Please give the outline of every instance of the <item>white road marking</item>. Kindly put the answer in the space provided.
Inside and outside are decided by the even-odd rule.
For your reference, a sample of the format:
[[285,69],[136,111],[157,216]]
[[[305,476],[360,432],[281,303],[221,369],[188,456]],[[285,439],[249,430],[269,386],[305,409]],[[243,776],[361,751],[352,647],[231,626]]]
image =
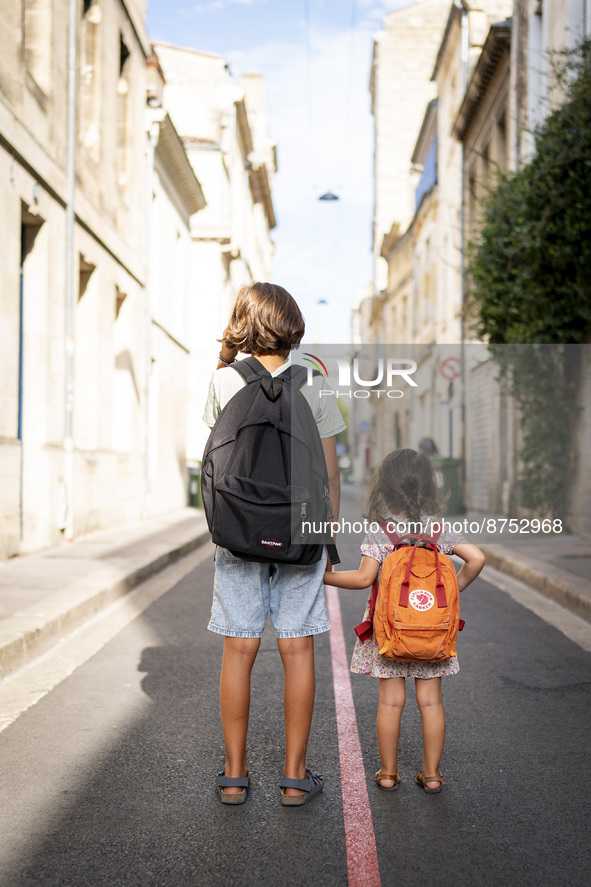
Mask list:
[[486,566],[480,575],[485,580],[511,596],[514,600],[534,613],[547,623],[553,626],[587,652],[591,652],[591,624],[585,620],[572,613],[552,600],[529,588],[526,584],[497,570],[492,567]]
[[209,542],[139,586],[135,590],[113,604],[79,629],[64,637],[55,647],[14,674],[5,679],[0,686],[0,732],[4,730],[26,710],[35,704],[81,665],[89,659],[126,626],[183,578],[213,554],[214,546]]

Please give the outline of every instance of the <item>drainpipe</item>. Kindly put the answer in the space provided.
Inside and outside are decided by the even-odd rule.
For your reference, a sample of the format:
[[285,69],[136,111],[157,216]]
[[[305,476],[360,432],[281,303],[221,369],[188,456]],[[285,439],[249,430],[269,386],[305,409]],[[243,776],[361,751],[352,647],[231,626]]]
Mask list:
[[24,487],[24,456],[23,433],[23,387],[24,365],[23,353],[24,347],[24,265],[26,253],[25,237],[26,233],[25,225],[21,223],[21,245],[19,299],[19,351],[18,374],[18,415],[17,438],[20,444],[19,504],[19,539],[21,546],[23,541],[24,525],[23,491]]
[[65,402],[64,425],[64,478],[66,509],[65,524],[65,538],[69,541],[73,540],[74,530],[74,453],[73,430],[74,390],[74,250],[76,151],[76,96],[77,74],[77,0],[69,0],[68,7],[67,105],[67,142],[66,165],[67,187],[66,220],[65,291]]
[[154,270],[153,266],[154,240],[153,202],[155,153],[159,138],[161,121],[164,113],[159,110],[156,115],[150,115],[148,123],[146,150],[145,228],[146,234],[145,289],[145,405],[144,446],[144,503],[143,516],[146,520],[151,514],[152,509],[151,446],[151,391],[152,369],[152,333]]
[[[461,191],[460,214],[460,259],[461,305],[460,321],[461,329],[460,355],[461,389],[461,406],[460,410],[461,424],[461,456],[464,461],[464,482],[465,480],[466,439],[466,375],[465,320],[464,316],[466,291],[465,278],[465,251],[466,247],[465,230],[465,147],[463,141],[461,147],[461,170],[460,183]],[[467,8],[461,4],[461,80],[462,98],[466,94],[469,44],[469,21]]]

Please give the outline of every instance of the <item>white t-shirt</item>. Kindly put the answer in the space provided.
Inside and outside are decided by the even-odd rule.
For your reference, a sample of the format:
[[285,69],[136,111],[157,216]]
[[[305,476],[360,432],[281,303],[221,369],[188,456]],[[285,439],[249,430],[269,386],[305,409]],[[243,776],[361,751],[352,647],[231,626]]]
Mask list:
[[[310,405],[321,438],[331,437],[346,429],[346,425],[339,410],[334,394],[321,396],[320,391],[332,391],[324,377],[313,375],[313,385],[303,385],[300,390]],[[221,411],[235,393],[239,391],[246,383],[240,373],[230,367],[223,367],[216,370],[211,378],[208,395],[202,420],[211,428],[214,424]],[[271,376],[278,376],[291,365],[289,361],[272,372]]]

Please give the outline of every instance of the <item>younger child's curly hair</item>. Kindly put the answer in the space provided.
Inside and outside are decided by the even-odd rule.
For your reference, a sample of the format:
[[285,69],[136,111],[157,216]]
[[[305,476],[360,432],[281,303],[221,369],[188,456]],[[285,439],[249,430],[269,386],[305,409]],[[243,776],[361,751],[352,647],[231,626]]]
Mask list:
[[420,521],[422,517],[436,514],[442,510],[443,505],[438,494],[435,472],[431,462],[426,455],[408,448],[394,450],[382,460],[376,468],[372,478],[366,502],[366,517],[372,521],[382,522],[388,520],[390,515],[400,515],[412,521]]
[[298,305],[290,294],[281,286],[265,282],[257,282],[240,287],[235,300],[227,328],[221,341],[227,348],[237,348],[241,352],[262,356],[289,350],[300,343],[305,331],[305,322]]

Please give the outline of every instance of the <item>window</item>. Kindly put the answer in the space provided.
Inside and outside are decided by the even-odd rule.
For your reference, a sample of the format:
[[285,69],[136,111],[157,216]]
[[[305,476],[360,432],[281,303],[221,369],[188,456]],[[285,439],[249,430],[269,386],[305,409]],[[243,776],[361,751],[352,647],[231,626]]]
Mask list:
[[497,129],[496,133],[497,139],[497,161],[500,173],[507,168],[507,140],[506,117],[506,112],[503,112],[497,122]]
[[45,93],[49,93],[51,84],[51,28],[52,24],[51,7],[51,0],[24,0],[23,9],[24,59],[26,67],[36,83]]
[[112,446],[118,452],[131,453],[138,425],[138,411],[141,397],[136,376],[134,353],[129,347],[132,330],[133,319],[123,307],[128,294],[115,284],[114,314],[115,314],[112,337],[114,360],[114,370],[112,380]]
[[481,182],[484,194],[488,191],[488,181],[490,170],[490,141],[482,148],[481,163]]
[[82,299],[85,293],[92,275],[96,268],[94,264],[89,263],[81,253],[79,256],[79,278],[78,301]]
[[130,129],[129,114],[129,62],[130,52],[121,34],[120,35],[119,60],[119,77],[117,87],[117,179],[119,186],[123,189],[127,186],[129,175]]
[[80,140],[94,161],[99,163],[100,157],[100,101],[101,97],[99,65],[100,61],[99,38],[99,30],[102,17],[102,12],[97,0],[84,0],[80,39],[81,50],[80,65]]
[[19,343],[18,354],[17,429],[17,439],[22,441],[23,431],[23,389],[24,367],[24,307],[30,283],[42,280],[42,267],[39,263],[39,256],[36,263],[33,253],[35,242],[44,220],[33,214],[25,204],[21,204],[20,277],[18,339]]
[[119,318],[118,317],[124,302],[127,297],[127,294],[123,292],[116,285],[115,290],[115,319]]

